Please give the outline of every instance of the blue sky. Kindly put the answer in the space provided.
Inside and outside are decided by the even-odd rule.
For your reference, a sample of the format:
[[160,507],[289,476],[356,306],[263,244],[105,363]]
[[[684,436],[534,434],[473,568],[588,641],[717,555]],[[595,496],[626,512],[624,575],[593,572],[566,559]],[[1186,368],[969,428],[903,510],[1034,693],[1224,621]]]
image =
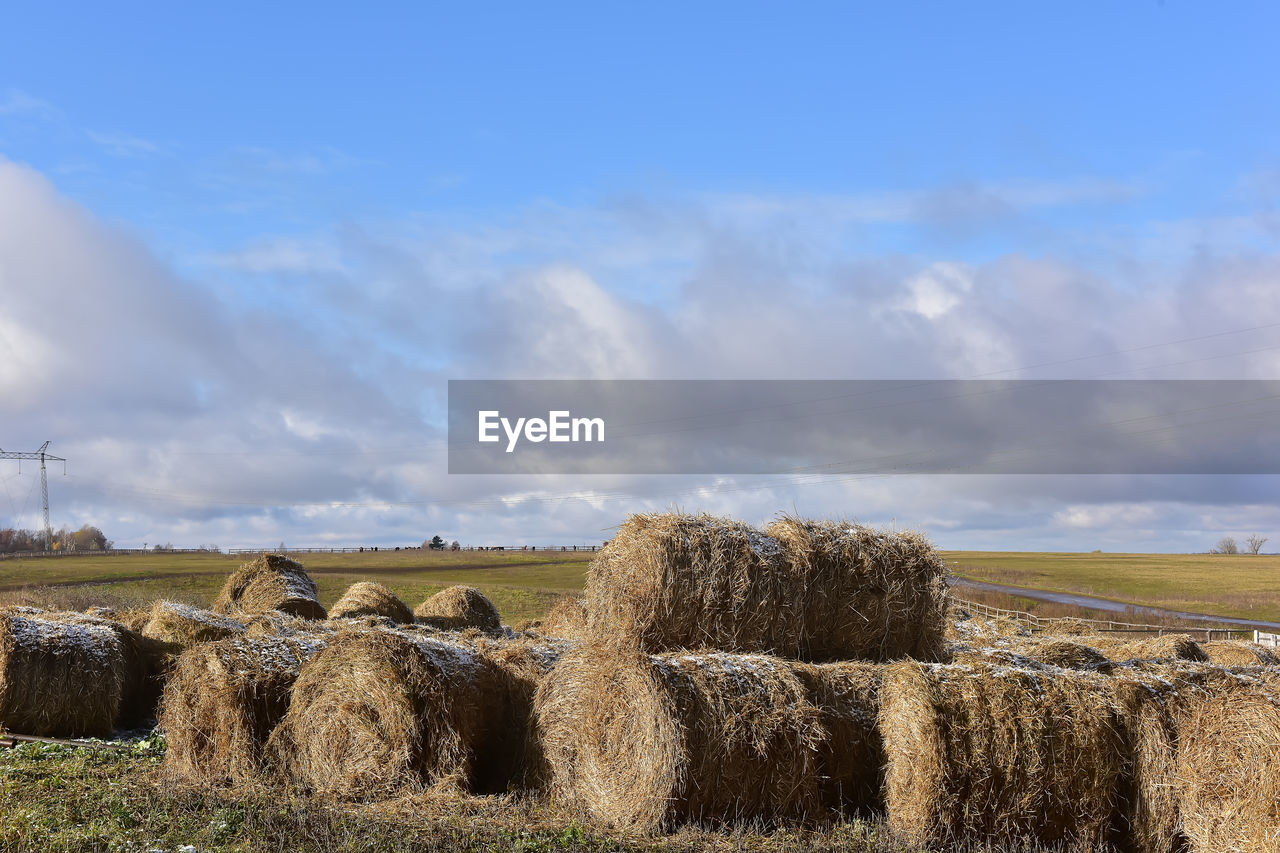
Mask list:
[[[435,524],[461,537],[594,538],[627,511],[688,490],[647,481],[606,484],[639,495],[633,505],[578,497],[522,503],[511,494],[590,492],[598,483],[463,482],[443,476],[436,447],[444,380],[459,376],[817,378],[959,377],[1093,355],[1054,375],[1275,377],[1280,308],[1275,237],[1280,233],[1280,120],[1274,92],[1280,12],[1272,3],[891,4],[137,4],[9,7],[0,30],[0,149],[11,238],[0,250],[0,335],[1,447],[55,440],[75,461],[65,521],[95,520],[122,542],[217,540],[226,545],[333,537],[423,539]],[[1091,487],[1048,480],[1015,488],[900,479],[885,484],[707,492],[708,507],[756,520],[791,507],[922,525],[958,546],[1192,549],[1223,533],[1280,532],[1272,480],[1211,484],[1198,500],[1170,481]],[[0,519],[19,516],[29,482],[13,480]],[[126,345],[96,329],[104,320],[139,337]],[[499,501],[502,513],[459,510],[463,501]],[[292,461],[264,474],[258,452]]]

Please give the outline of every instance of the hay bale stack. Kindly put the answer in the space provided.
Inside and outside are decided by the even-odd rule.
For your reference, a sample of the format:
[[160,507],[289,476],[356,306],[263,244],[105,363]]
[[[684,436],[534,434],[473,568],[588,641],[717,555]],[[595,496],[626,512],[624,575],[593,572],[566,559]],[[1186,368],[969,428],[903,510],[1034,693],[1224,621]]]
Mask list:
[[783,519],[763,533],[746,524],[713,517],[666,513],[632,515],[593,562],[586,596],[592,634],[602,640],[621,639],[651,652],[708,647],[743,653],[768,653],[812,661],[853,658],[883,660],[913,654],[931,658],[941,655],[946,610],[945,565],[926,541],[911,534],[893,534],[853,525]]
[[1220,666],[1240,667],[1255,666],[1280,666],[1280,656],[1274,650],[1256,643],[1233,641],[1212,641],[1200,644],[1200,647],[1210,662]]
[[999,647],[975,647],[959,645],[951,647],[951,662],[970,664],[998,664],[1026,668],[1053,667],[1102,672],[1110,672],[1114,664],[1096,648],[1075,641],[1053,638],[1036,638],[1023,640]]
[[802,817],[819,811],[818,758],[825,736],[818,711],[809,700],[805,686],[786,662],[763,656],[719,653],[646,655],[619,644],[583,645],[567,653],[539,686],[535,704],[537,733],[550,775],[547,788],[558,801],[602,826],[628,831],[653,832],[682,821],[716,821]]
[[438,629],[456,631],[474,627],[483,631],[498,631],[501,627],[500,616],[496,608],[488,598],[477,589],[460,585],[447,588],[425,600],[414,611],[414,615],[419,622]]
[[21,608],[0,611],[0,728],[28,735],[72,737],[86,736],[109,737],[120,717],[123,697],[130,687],[131,673],[136,663],[128,658],[129,651],[119,629],[110,622],[81,614],[53,614]]
[[257,778],[264,769],[263,750],[266,740],[288,708],[290,691],[303,665],[325,646],[324,635],[287,637],[240,637],[194,646],[180,656],[163,693],[158,723],[168,740],[165,767],[174,774],[194,782],[243,782]]
[[233,618],[178,602],[159,600],[153,604],[149,617],[141,632],[144,636],[186,648],[199,643],[216,641],[244,634],[246,627],[244,623]]
[[414,613],[402,600],[383,585],[372,582],[359,582],[349,587],[341,598],[330,609],[328,614],[330,619],[376,616],[386,617],[399,624],[412,624],[414,620]]
[[1280,853],[1280,699],[1274,679],[1268,683],[1242,674],[1235,679],[1230,687],[1200,702],[1181,727],[1177,760],[1180,768],[1183,830],[1194,853]]
[[820,800],[824,809],[842,813],[859,812],[866,814],[882,811],[884,806],[884,748],[877,722],[879,712],[883,665],[863,662],[842,662],[821,664],[795,664],[795,671],[805,685],[810,701],[818,710],[825,737],[817,766]]
[[1081,641],[1099,650],[1111,660],[1117,662],[1123,662],[1133,660],[1179,660],[1204,663],[1208,662],[1208,658],[1197,643],[1186,634],[1166,634],[1160,636],[1134,640],[1125,638],[1121,636],[1101,635],[1082,637]]
[[520,769],[532,698],[537,681],[559,654],[534,647],[519,649],[399,631],[343,632],[307,666],[294,687],[290,709],[272,738],[271,751],[285,774],[301,787],[316,794],[344,798],[376,798],[445,783],[464,790],[485,793],[504,790]]
[[216,612],[228,615],[254,615],[275,611],[312,620],[325,619],[326,613],[318,601],[316,584],[307,574],[301,564],[282,555],[266,554],[245,564],[228,578],[213,607]]
[[1104,676],[1060,669],[1045,672],[999,666],[949,666],[904,662],[887,667],[881,691],[880,726],[887,756],[886,791],[889,827],[917,844],[944,846],[954,842],[1023,843],[1027,841],[1083,846],[1104,844],[1119,810],[1119,788],[1127,765],[1120,711]]

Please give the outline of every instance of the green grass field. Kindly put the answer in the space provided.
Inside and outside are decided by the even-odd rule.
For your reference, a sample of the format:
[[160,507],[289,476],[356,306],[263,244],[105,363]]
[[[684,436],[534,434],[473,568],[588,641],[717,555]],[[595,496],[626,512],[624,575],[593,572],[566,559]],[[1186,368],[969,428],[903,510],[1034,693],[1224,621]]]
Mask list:
[[[1080,593],[1132,604],[1234,617],[1280,621],[1280,555],[1246,556],[944,551],[944,556],[957,576],[1025,588]],[[319,585],[322,604],[331,605],[352,582],[369,579],[383,583],[412,605],[451,584],[477,586],[493,600],[508,623],[538,618],[559,598],[582,590],[592,554],[581,552],[479,552],[381,551],[352,554],[306,554],[299,557]],[[98,603],[129,606],[169,597],[205,606],[213,600],[225,579],[246,558],[212,554],[158,554],[111,557],[95,556],[0,560],[0,601],[37,600],[70,608]]]
[[1280,555],[1187,555],[999,552],[943,552],[956,576],[1026,588],[1084,594],[1132,604],[1231,617],[1280,621]]

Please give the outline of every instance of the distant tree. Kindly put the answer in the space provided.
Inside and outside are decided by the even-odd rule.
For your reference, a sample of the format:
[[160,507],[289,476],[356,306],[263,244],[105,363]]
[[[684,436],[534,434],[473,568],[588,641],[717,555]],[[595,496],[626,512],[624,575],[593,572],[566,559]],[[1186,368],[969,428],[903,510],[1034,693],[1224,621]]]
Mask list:
[[439,535],[435,535],[431,539],[424,543],[426,547],[432,550],[443,550],[445,547],[445,542]]
[[1239,553],[1239,548],[1233,537],[1227,536],[1221,539],[1213,549],[1211,549],[1211,553],[1233,555]]
[[450,546],[450,551],[461,551],[460,544],[457,540],[453,540]]
[[1248,552],[1253,555],[1258,555],[1269,538],[1253,534],[1246,538],[1245,545]]

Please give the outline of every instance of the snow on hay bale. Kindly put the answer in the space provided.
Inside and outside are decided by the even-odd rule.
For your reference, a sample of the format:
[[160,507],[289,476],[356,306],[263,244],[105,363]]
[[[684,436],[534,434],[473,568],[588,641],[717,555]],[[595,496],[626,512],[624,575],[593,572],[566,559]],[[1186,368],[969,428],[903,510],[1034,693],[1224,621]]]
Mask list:
[[220,640],[244,634],[246,627],[244,623],[236,619],[186,604],[167,600],[158,600],[152,606],[150,616],[142,630],[144,636],[185,647],[200,643]]
[[501,628],[500,616],[496,608],[488,598],[477,589],[460,585],[447,588],[425,600],[414,611],[414,615],[419,622],[444,630],[462,630],[468,628],[477,628],[484,631],[495,631]]
[[485,793],[502,791],[520,773],[536,681],[554,664],[560,650],[546,646],[518,646],[482,638],[434,636],[420,632],[372,630],[342,633],[305,668],[294,687],[289,711],[272,737],[270,751],[284,773],[301,788],[323,796],[365,799],[447,783],[464,790]]
[[916,843],[943,845],[953,842],[1021,843],[1025,840],[1083,846],[1104,844],[1119,810],[1119,789],[1127,764],[1119,709],[1105,676],[1060,669],[1040,671],[999,666],[935,665],[904,662],[887,667],[881,691],[880,726],[887,756],[886,795],[890,828]]
[[1027,638],[994,647],[976,648],[963,645],[952,646],[950,655],[952,663],[983,664],[1000,664],[1025,668],[1052,667],[1109,672],[1113,666],[1112,661],[1095,648],[1075,641],[1056,638]]
[[1240,670],[1230,689],[1219,691],[1196,705],[1180,728],[1177,758],[1179,772],[1183,831],[1195,853],[1280,853],[1280,689],[1280,679],[1263,671]]
[[319,634],[308,636],[239,637],[193,646],[180,656],[164,690],[158,722],[168,741],[165,767],[174,774],[192,781],[222,782],[251,780],[263,771],[263,745],[287,709],[291,689],[304,663],[324,647],[326,638]]
[[685,820],[704,821],[798,817],[819,811],[818,758],[825,737],[819,712],[809,700],[805,686],[787,662],[763,656],[711,653],[647,655],[617,643],[569,650],[539,687],[535,707],[537,733],[549,773],[547,788],[558,802],[600,825],[625,831],[654,832]]
[[1211,662],[1220,666],[1280,666],[1280,656],[1272,649],[1256,643],[1225,640],[1200,643],[1200,648]]
[[318,601],[316,584],[307,574],[301,564],[282,555],[266,554],[245,564],[228,578],[213,607],[216,612],[228,615],[246,614],[253,615],[276,611],[308,619],[325,619],[326,613]]
[[125,693],[131,686],[131,670],[136,670],[137,660],[130,661],[123,627],[83,614],[44,613],[27,607],[0,611],[0,728],[35,736],[110,736],[120,716]]
[[595,637],[628,639],[650,652],[707,647],[746,653],[762,652],[806,660],[861,658],[880,660],[912,655],[931,658],[940,654],[945,620],[945,564],[922,537],[873,530],[855,525],[782,519],[762,532],[746,524],[710,516],[661,513],[630,516],[592,564],[586,595],[591,631]]
[[383,616],[401,624],[411,624],[415,621],[413,612],[402,600],[383,585],[372,582],[358,582],[349,587],[343,595],[330,609],[328,614],[330,619],[370,616]]

